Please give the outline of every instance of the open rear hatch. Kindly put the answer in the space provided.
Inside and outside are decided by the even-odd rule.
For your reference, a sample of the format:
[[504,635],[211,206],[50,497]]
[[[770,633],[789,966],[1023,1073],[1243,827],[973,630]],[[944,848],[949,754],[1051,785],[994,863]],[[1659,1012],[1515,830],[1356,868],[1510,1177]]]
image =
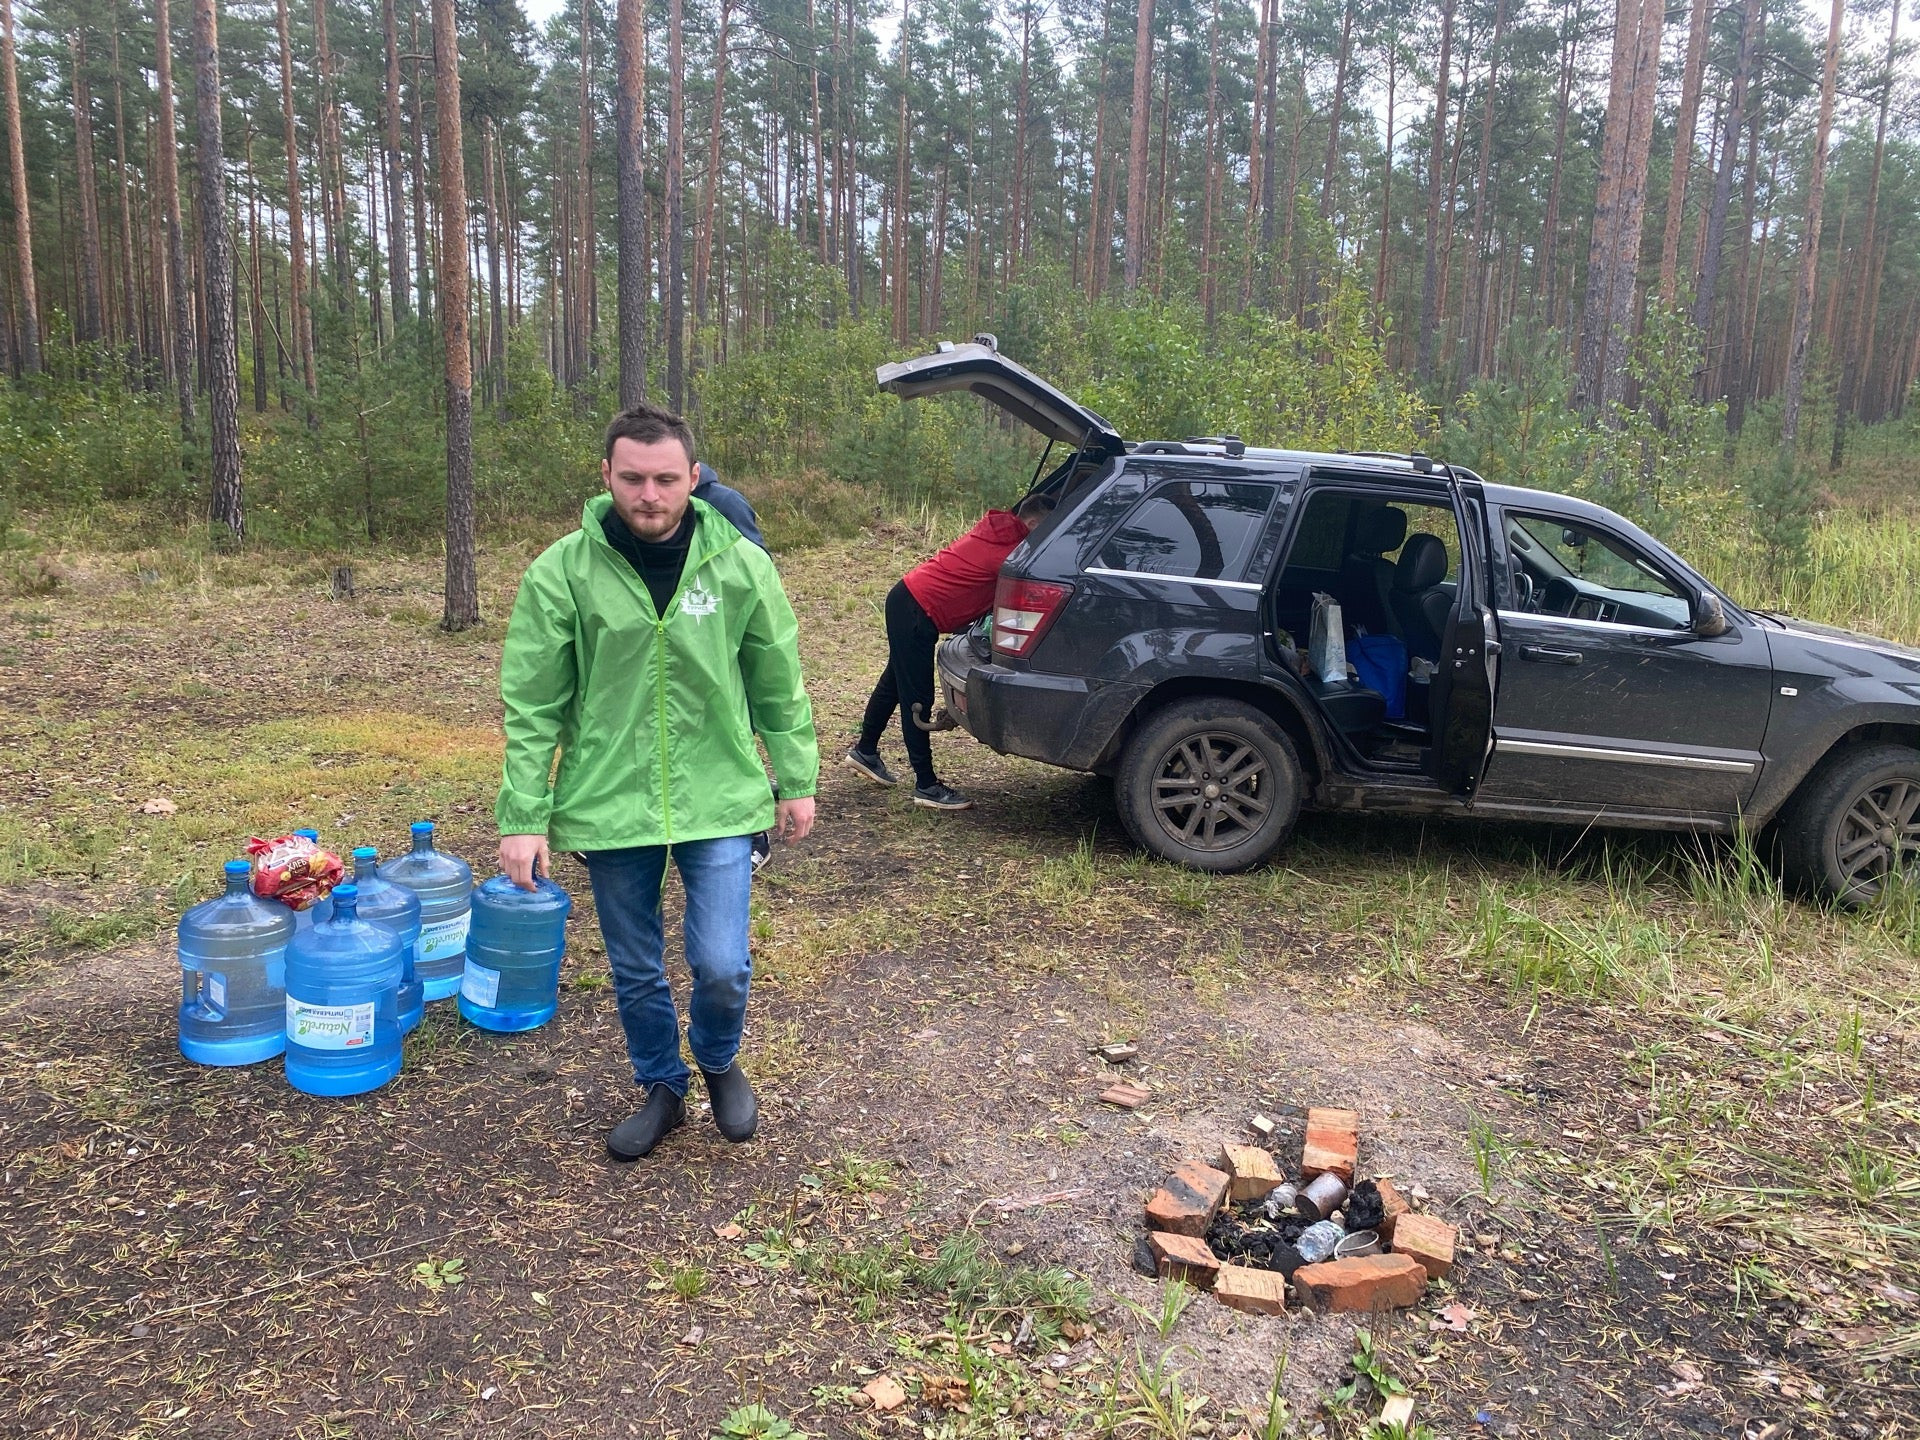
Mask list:
[[1111,424],[1025,368],[999,354],[994,345],[978,340],[966,343],[940,342],[932,354],[881,366],[876,372],[878,387],[906,399],[960,390],[981,396],[1051,440],[1085,450],[1119,454],[1125,449],[1123,439]]

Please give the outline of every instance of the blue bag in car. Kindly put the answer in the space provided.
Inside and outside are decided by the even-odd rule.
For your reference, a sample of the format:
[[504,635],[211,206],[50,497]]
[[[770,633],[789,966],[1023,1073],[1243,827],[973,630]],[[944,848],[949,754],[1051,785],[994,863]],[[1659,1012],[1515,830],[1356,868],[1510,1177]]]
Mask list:
[[1397,637],[1382,634],[1351,637],[1347,643],[1348,658],[1364,687],[1377,691],[1386,701],[1386,718],[1394,720],[1405,719],[1408,657],[1404,643]]

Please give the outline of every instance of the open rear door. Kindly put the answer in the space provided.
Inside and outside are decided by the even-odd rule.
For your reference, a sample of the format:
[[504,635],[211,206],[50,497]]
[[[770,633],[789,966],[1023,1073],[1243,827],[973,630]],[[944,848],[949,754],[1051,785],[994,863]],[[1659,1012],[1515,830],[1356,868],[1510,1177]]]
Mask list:
[[1433,741],[1425,762],[1430,775],[1457,794],[1472,797],[1483,772],[1493,744],[1493,700],[1497,687],[1500,649],[1489,582],[1484,501],[1477,480],[1464,483],[1448,468],[1447,479],[1457,517],[1461,543],[1461,572],[1456,601],[1443,634],[1439,668],[1432,681]]
[[877,386],[904,399],[961,390],[981,396],[1050,439],[1077,448],[1119,454],[1125,448],[1121,437],[1111,424],[1020,365],[999,354],[992,345],[978,341],[960,344],[941,341],[934,353],[878,367]]

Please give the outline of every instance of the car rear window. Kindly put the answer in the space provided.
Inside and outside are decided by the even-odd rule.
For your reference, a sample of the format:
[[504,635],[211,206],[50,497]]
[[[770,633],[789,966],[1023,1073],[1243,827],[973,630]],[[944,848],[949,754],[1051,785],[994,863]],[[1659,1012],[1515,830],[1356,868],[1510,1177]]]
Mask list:
[[1268,483],[1180,481],[1162,485],[1143,500],[1099,548],[1098,563],[1105,568],[1141,573],[1211,579],[1239,580],[1263,530],[1278,487]]

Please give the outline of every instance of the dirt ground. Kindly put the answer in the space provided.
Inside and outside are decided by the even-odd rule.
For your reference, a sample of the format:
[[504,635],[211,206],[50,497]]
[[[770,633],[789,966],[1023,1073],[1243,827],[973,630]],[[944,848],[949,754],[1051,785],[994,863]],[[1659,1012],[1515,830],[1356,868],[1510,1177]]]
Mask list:
[[[843,546],[784,558],[828,764],[818,824],[756,887],[756,980],[744,1059],[763,1105],[760,1135],[738,1148],[698,1113],[647,1162],[615,1165],[603,1133],[634,1105],[584,872],[570,857],[556,875],[577,899],[558,1017],[540,1031],[502,1038],[437,1005],[410,1041],[400,1079],[371,1096],[325,1102],[290,1091],[276,1062],[239,1071],[201,1069],[175,1048],[177,907],[211,893],[220,863],[250,833],[312,823],[330,842],[400,844],[408,820],[440,821],[443,844],[484,868],[493,840],[498,622],[531,542],[486,557],[488,616],[478,634],[442,636],[431,565],[377,554],[358,557],[358,601],[325,599],[324,567],[139,552],[66,555],[58,594],[0,601],[0,1432],[49,1436],[710,1436],[743,1405],[819,1436],[1359,1434],[1379,1408],[1356,1345],[1412,1396],[1431,1434],[1849,1436],[1920,1435],[1920,1117],[1911,941],[1866,949],[1859,928],[1785,904],[1762,932],[1717,920],[1666,842],[1636,842],[1630,881],[1596,876],[1567,837],[1310,816],[1277,866],[1244,877],[1205,879],[1148,863],[1128,848],[1102,782],[995,756],[961,736],[935,737],[943,775],[980,803],[933,817],[831,762],[844,748],[881,652],[878,601],[928,536],[890,528]],[[1160,1284],[1129,1267],[1142,1201],[1174,1163],[1247,1138],[1256,1113],[1279,1121],[1281,1160],[1294,1159],[1307,1105],[1347,1105],[1363,1115],[1362,1160],[1464,1229],[1454,1278],[1414,1311],[1359,1326],[1308,1314],[1238,1315],[1204,1296],[1170,1318]],[[1472,957],[1495,906],[1550,915],[1536,885],[1586,915],[1626,897],[1617,966],[1706,955],[1700,936],[1750,937],[1714,950],[1712,974],[1669,974],[1661,990],[1549,980],[1521,990]],[[1770,992],[1852,996],[1851,1053],[1799,999],[1756,1021],[1743,980],[1766,964]],[[1151,1101],[1129,1114],[1098,1093],[1119,1073],[1089,1053],[1104,1040],[1135,1040]],[[295,596],[300,642],[246,621],[272,594]],[[912,1398],[877,1416],[857,1396],[874,1375],[896,1376]]]

